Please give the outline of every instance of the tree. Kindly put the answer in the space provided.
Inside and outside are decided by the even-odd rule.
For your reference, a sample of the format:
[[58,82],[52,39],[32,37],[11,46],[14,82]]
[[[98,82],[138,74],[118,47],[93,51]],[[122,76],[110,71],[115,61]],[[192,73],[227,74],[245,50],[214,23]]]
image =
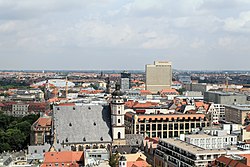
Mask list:
[[11,150],[11,146],[7,143],[0,143],[0,152],[8,151]]
[[24,133],[25,136],[28,136],[30,134],[31,128],[31,124],[27,121],[23,121],[25,122],[21,122],[15,125],[15,128],[18,129],[23,133]]
[[14,150],[19,150],[23,148],[23,145],[26,138],[24,134],[18,129],[8,129],[6,133],[6,136],[7,142],[11,147]]
[[23,117],[22,120],[23,121],[28,121],[31,125],[41,116],[37,115],[31,114],[33,115],[28,115]]
[[6,115],[1,112],[0,115],[0,129],[4,129],[3,130],[7,128],[11,121],[11,118],[10,117]]
[[177,90],[181,96],[183,93],[184,92],[187,90],[185,88],[181,88]]
[[31,126],[39,117],[39,115],[29,115],[22,118],[18,117],[9,116],[4,114],[0,111],[0,153],[4,151],[20,150],[21,149],[26,148],[29,143],[30,139],[30,136]]
[[90,85],[93,89],[98,90],[98,86],[94,84],[90,84]]
[[116,167],[118,163],[119,159],[119,156],[117,152],[116,154],[112,154],[110,157],[109,161],[109,165],[112,167]]

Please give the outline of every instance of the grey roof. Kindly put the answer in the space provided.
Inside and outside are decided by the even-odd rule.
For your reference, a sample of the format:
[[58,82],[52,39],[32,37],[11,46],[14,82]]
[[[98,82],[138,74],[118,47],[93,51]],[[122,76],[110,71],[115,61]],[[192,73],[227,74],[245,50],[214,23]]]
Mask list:
[[113,148],[115,149],[112,149],[112,153],[129,154],[134,154],[138,152],[139,150],[139,148],[135,146],[128,146],[124,145],[126,146],[118,146]]
[[249,111],[250,109],[250,104],[239,104],[235,105],[225,105],[225,107],[228,107],[233,108],[239,110],[245,111]]
[[54,106],[54,125],[56,136],[57,142],[62,143],[92,143],[103,142],[101,143],[108,142],[112,142],[111,133],[111,121],[110,110],[108,106],[94,105],[85,105],[81,106]]
[[49,146],[51,145],[46,143],[43,145],[36,145],[28,146],[28,154],[32,155],[32,154],[36,153],[34,154],[39,154],[43,155],[45,153],[43,152],[48,152],[51,146]]
[[127,134],[125,135],[126,143],[127,145],[132,146],[141,146],[141,145],[143,142],[144,138],[142,134]]

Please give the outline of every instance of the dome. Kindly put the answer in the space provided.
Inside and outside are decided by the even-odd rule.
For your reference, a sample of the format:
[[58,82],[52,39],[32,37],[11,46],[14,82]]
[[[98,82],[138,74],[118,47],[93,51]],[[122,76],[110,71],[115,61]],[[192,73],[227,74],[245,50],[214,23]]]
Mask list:
[[116,83],[115,87],[116,85],[115,90],[112,94],[112,96],[123,96],[123,93],[120,89],[120,85],[121,84],[117,83]]

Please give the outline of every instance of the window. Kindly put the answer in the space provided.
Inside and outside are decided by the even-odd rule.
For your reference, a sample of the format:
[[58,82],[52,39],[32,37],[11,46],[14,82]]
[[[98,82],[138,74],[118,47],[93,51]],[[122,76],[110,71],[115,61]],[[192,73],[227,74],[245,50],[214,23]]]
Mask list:
[[118,123],[120,123],[120,119],[118,119]]
[[118,110],[118,114],[121,114],[120,110]]
[[152,124],[152,130],[156,130],[156,124]]
[[160,124],[158,124],[157,127],[158,130],[161,130],[162,129],[162,125]]
[[118,139],[122,138],[121,137],[121,133],[119,131],[118,133]]

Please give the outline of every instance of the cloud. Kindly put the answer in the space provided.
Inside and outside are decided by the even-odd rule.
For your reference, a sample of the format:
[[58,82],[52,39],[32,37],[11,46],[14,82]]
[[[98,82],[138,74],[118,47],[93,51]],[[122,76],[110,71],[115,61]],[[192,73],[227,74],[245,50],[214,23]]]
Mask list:
[[205,41],[201,39],[196,39],[189,45],[193,48],[196,49],[201,48],[205,46]]
[[145,35],[149,37],[151,37],[143,43],[142,44],[142,48],[147,49],[163,49],[176,48],[179,44],[180,40],[179,42],[179,37],[176,35],[159,36],[153,33],[153,34],[146,33]]
[[240,13],[238,18],[233,18],[231,17],[225,20],[225,27],[224,25],[225,30],[235,32],[245,32],[249,33],[250,31],[250,11],[246,11],[248,12],[242,12]]
[[[13,1],[0,0],[0,55],[1,59],[0,66],[3,68],[26,68],[27,62],[31,57],[35,60],[43,60],[42,58],[53,61],[42,65],[39,61],[34,61],[32,68],[46,67],[51,69],[54,60],[58,64],[57,68],[68,68],[67,63],[71,63],[72,69],[74,65],[69,59],[83,61],[90,60],[95,68],[105,68],[112,67],[115,63],[115,68],[119,68],[120,61],[129,63],[129,68],[143,69],[144,65],[152,62],[157,59],[170,59],[177,68],[181,68],[188,69],[182,61],[184,57],[189,59],[188,68],[202,68],[209,59],[216,59],[224,61],[229,52],[243,58],[249,60],[246,55],[250,50],[248,46],[250,36],[249,32],[250,12],[249,10],[250,0],[179,0],[175,1],[169,0],[101,0],[77,0],[73,1],[59,0],[45,0],[41,1],[27,0],[11,0]],[[214,64],[210,63],[211,68],[218,68],[219,65],[224,66],[223,64]],[[205,60],[204,63],[197,63],[191,59],[199,59]],[[81,68],[81,63],[75,63],[75,66]],[[14,65],[12,59],[19,63]],[[241,64],[237,67],[244,67]],[[167,54],[172,56],[165,57]],[[95,61],[100,59],[101,62]]]

